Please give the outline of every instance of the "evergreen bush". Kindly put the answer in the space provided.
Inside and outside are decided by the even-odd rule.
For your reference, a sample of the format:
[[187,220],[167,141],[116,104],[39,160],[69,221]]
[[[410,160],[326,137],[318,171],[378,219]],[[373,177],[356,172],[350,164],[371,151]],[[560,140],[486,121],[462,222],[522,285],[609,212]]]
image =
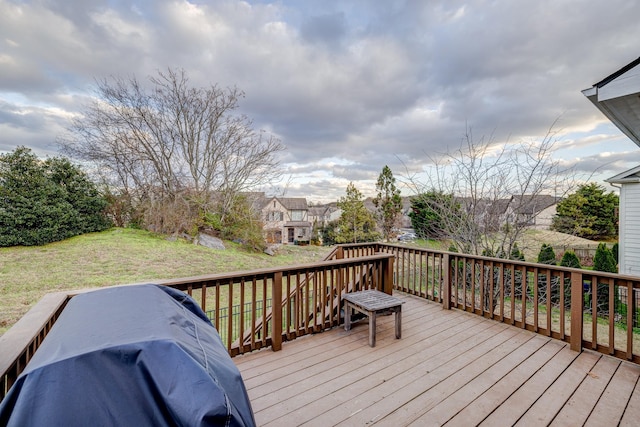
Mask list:
[[580,262],[580,261],[575,252],[571,251],[566,251],[563,255],[563,256],[560,263],[561,266],[575,268],[582,268]]
[[[594,270],[604,272],[617,273],[617,265],[612,252],[606,245],[605,243],[600,243],[597,248],[594,258]],[[598,313],[601,314],[608,313],[609,305],[609,285],[606,283],[597,283],[597,301]],[[586,297],[585,306],[589,309],[591,300],[591,296],[590,295]]]
[[85,233],[103,230],[111,226],[104,213],[107,203],[100,195],[95,186],[84,172],[64,158],[54,158],[43,161],[37,158],[28,148],[18,147],[12,152],[0,156],[0,246],[26,246],[41,245]]
[[600,243],[597,248],[596,253],[594,259],[594,270],[599,271],[617,273],[617,264],[612,252],[606,245],[605,243]]
[[524,253],[520,250],[517,244],[518,243],[514,243],[510,254],[509,259],[514,260],[525,261]]
[[537,260],[538,263],[546,264],[551,265],[556,265],[556,256],[552,246],[543,243],[539,252]]

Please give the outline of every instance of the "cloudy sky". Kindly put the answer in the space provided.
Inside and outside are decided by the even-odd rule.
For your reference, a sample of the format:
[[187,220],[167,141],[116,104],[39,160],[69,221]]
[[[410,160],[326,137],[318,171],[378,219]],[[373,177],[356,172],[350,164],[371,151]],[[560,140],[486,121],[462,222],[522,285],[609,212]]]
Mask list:
[[56,154],[55,138],[63,134],[69,118],[79,113],[91,94],[96,79],[117,75],[144,78],[166,67],[184,68],[196,85],[237,86],[246,92],[240,110],[253,119],[256,127],[275,134],[287,148],[281,159],[288,178],[286,196],[305,196],[311,201],[328,201],[341,196],[351,180],[366,195],[374,194],[375,180],[385,164],[398,176],[428,165],[428,155],[457,149],[468,125],[476,137],[493,134],[495,142],[542,138],[555,120],[560,149],[553,155],[586,171],[597,170],[596,181],[640,164],[640,148],[625,138],[580,92],[640,56],[640,3],[635,0],[535,0],[310,1],[58,0],[0,0],[0,153],[24,144],[43,156]]

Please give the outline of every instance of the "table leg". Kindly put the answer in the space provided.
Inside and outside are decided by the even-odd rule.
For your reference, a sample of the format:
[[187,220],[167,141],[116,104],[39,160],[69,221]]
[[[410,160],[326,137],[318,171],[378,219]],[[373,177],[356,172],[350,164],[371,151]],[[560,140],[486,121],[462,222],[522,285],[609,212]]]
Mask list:
[[375,347],[376,341],[376,311],[371,311],[373,312],[369,312],[369,344],[371,347]]
[[395,334],[397,339],[401,339],[401,306],[399,306],[395,312]]
[[349,331],[351,328],[351,309],[350,305],[346,300],[344,303],[344,314],[345,318],[344,321],[344,325],[345,331]]

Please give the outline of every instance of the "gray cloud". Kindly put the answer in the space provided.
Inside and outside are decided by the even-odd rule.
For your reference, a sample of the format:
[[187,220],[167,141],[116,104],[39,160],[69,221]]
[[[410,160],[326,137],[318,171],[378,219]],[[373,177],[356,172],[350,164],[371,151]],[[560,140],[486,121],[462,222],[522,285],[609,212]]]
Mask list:
[[304,40],[314,43],[321,43],[333,48],[340,47],[342,40],[346,33],[346,21],[344,13],[340,12],[336,13],[317,16],[312,16],[306,19],[301,28],[301,34]]
[[[0,1],[0,151],[23,143],[48,154],[70,115],[79,111],[95,80],[113,75],[136,75],[140,80],[160,69],[183,67],[196,85],[238,86],[247,93],[240,107],[259,127],[277,135],[288,148],[281,160],[292,167],[295,184],[288,185],[290,195],[338,195],[351,180],[368,189],[383,166],[388,164],[396,174],[420,170],[430,156],[458,147],[467,126],[479,137],[493,135],[497,144],[509,139],[542,137],[556,119],[567,149],[557,153],[585,168],[634,166],[633,145],[621,151],[629,152],[612,163],[601,152],[621,152],[610,143],[621,136],[579,92],[639,56],[635,40],[640,39],[640,4],[623,0],[603,2],[507,1],[352,1],[239,1],[235,0],[138,2],[82,1]],[[329,159],[344,160],[330,166]]]

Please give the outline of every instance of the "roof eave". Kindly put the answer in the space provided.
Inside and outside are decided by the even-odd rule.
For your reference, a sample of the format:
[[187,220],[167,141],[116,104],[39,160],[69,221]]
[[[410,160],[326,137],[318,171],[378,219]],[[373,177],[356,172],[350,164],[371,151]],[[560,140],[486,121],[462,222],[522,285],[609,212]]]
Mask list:
[[640,136],[636,133],[623,122],[618,119],[616,114],[607,106],[606,101],[598,101],[597,87],[594,87],[581,91],[607,118],[638,146],[640,146]]

